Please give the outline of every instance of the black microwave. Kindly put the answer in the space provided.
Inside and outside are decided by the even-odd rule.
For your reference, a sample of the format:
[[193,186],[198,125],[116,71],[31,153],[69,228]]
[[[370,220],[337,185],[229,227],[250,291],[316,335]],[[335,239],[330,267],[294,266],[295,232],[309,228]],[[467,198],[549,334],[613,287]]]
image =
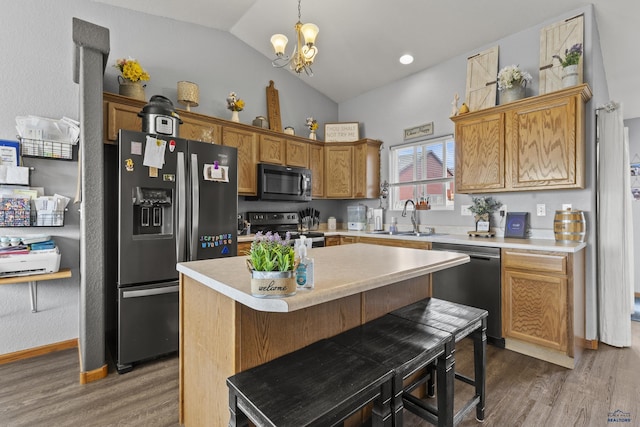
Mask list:
[[258,199],[263,200],[292,201],[311,201],[311,170],[304,168],[274,165],[263,163],[258,163]]

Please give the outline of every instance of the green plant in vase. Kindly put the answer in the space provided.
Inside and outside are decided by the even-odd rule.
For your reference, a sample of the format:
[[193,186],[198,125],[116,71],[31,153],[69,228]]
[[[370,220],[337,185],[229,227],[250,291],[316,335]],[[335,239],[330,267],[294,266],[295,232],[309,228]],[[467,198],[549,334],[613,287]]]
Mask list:
[[494,212],[501,206],[501,203],[490,196],[484,197],[478,197],[472,196],[472,204],[468,210],[474,214],[476,223],[476,231],[490,231],[490,215]]

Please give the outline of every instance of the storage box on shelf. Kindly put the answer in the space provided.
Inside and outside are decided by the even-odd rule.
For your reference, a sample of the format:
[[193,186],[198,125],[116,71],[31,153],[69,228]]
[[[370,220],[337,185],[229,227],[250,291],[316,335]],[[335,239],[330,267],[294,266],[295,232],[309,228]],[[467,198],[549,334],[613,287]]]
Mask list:
[[64,226],[64,211],[32,211],[29,198],[15,197],[4,197],[0,199],[0,227],[20,227],[43,226]]
[[21,155],[27,157],[36,157],[57,159],[66,160],[73,160],[73,150],[74,144],[66,142],[19,138],[21,146]]

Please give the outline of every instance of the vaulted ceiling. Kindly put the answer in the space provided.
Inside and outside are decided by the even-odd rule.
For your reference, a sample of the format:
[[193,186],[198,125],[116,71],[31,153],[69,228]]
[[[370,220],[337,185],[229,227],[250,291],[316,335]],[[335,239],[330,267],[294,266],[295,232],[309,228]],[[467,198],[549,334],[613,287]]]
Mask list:
[[[509,0],[480,0],[463,2],[459,0],[407,0],[397,1],[365,0],[302,0],[302,22],[312,22],[320,27],[318,42],[319,53],[313,68],[314,76],[304,81],[336,102],[341,102],[497,40],[587,4],[577,0],[539,0],[524,2]],[[296,0],[95,0],[103,3],[197,24],[229,32],[270,59],[274,56],[269,40],[273,33],[284,33],[292,40],[298,12]],[[599,32],[607,80],[611,99],[623,103],[625,118],[640,117],[640,81],[637,71],[640,67],[637,43],[640,38],[640,3],[636,0],[592,0]],[[404,53],[412,53],[416,60],[409,66],[402,66],[397,59]]]

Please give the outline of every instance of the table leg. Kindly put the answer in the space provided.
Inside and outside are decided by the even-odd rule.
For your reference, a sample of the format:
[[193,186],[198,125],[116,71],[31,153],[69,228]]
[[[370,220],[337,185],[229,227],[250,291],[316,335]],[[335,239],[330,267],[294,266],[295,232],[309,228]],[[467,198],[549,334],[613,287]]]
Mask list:
[[37,281],[31,281],[27,283],[29,283],[30,295],[31,309],[32,313],[38,312],[37,311]]

